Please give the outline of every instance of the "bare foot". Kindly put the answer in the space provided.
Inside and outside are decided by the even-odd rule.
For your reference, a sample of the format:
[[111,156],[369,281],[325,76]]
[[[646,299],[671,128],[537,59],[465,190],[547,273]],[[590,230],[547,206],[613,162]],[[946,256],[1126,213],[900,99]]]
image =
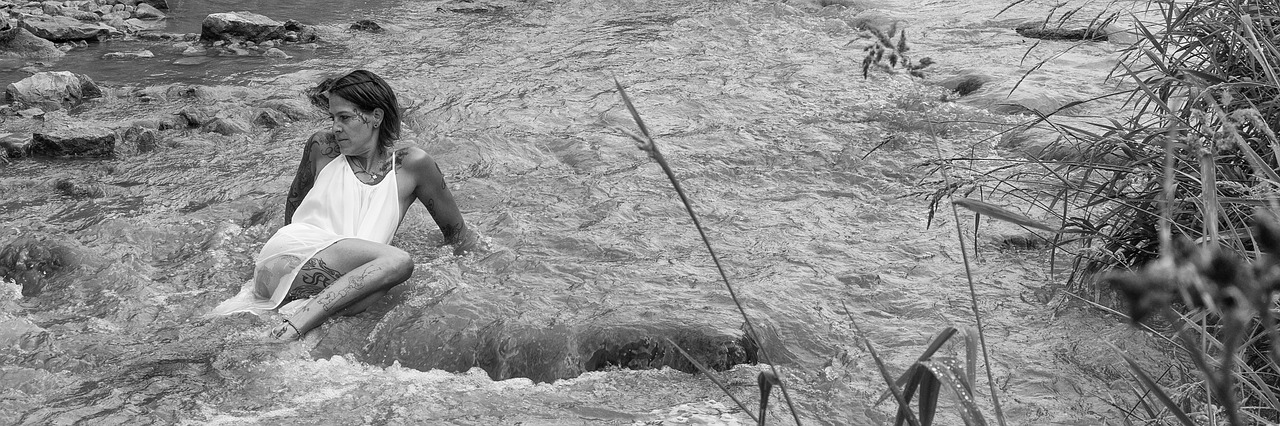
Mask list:
[[301,333],[287,320],[268,332],[268,336],[279,340],[288,341],[296,340],[301,337]]

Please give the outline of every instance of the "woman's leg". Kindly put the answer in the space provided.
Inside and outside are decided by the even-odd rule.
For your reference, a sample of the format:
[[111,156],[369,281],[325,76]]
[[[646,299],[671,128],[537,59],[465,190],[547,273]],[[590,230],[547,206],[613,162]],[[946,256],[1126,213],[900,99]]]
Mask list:
[[319,325],[326,319],[336,314],[353,314],[364,310],[394,286],[406,281],[412,274],[413,264],[409,255],[402,250],[389,245],[351,238],[338,241],[315,255],[295,278],[295,286],[305,284],[326,286],[283,324],[272,331],[270,335],[284,339],[294,339]]

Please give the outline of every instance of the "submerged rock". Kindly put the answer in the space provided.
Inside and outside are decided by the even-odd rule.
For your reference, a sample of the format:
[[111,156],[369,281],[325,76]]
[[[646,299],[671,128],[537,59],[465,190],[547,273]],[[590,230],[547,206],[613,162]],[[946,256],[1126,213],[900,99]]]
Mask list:
[[1103,41],[1107,40],[1106,32],[1099,29],[1087,27],[1081,28],[1046,28],[1041,21],[1025,23],[1017,26],[1015,30],[1018,34],[1024,37],[1051,40],[1076,40]]
[[459,13],[489,13],[502,11],[504,8],[503,6],[480,1],[470,0],[451,0],[446,2],[437,8],[438,11],[443,11]]
[[0,250],[0,277],[12,280],[22,286],[22,296],[27,297],[38,296],[49,279],[72,264],[72,256],[69,248],[47,241],[40,241],[33,238],[24,238],[7,245]]
[[18,102],[39,107],[46,110],[54,110],[62,108],[71,108],[89,99],[101,97],[103,92],[92,79],[85,75],[73,73],[69,71],[57,71],[55,72],[41,72],[9,85],[6,89],[5,98],[7,102]]
[[354,22],[350,27],[351,30],[362,31],[374,33],[380,33],[385,30],[376,22],[372,20],[364,19]]
[[974,73],[965,73],[942,80],[938,84],[950,90],[955,94],[959,96],[964,96],[972,93],[980,89],[989,82],[993,80],[990,76]]
[[249,12],[212,13],[206,17],[202,24],[201,39],[205,41],[231,40],[259,42],[284,38],[285,32],[285,24],[262,15]]
[[118,137],[112,129],[91,127],[78,127],[52,131],[45,133],[34,133],[30,150],[32,156],[60,157],[73,156],[95,157],[113,155]]

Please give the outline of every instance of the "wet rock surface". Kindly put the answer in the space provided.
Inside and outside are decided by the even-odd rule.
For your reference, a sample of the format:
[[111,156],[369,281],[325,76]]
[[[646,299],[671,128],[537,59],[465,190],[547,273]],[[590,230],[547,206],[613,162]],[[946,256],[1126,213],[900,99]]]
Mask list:
[[102,97],[102,90],[89,76],[65,71],[40,72],[22,80],[8,85],[5,92],[5,101],[40,107],[45,110],[51,110],[74,107],[90,99]]

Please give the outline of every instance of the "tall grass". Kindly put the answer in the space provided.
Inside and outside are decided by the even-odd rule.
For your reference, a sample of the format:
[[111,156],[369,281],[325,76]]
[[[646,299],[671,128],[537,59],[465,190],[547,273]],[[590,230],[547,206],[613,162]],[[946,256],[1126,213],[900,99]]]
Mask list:
[[1020,162],[982,163],[942,160],[937,169],[958,171],[967,178],[944,186],[933,197],[958,192],[1021,202],[1026,210],[1061,224],[1062,232],[1052,234],[1054,249],[1072,254],[1071,289],[1100,305],[1127,305],[1134,322],[1159,318],[1158,327],[1175,336],[1183,354],[1202,375],[1193,391],[1168,395],[1152,377],[1132,363],[1136,379],[1159,402],[1141,401],[1147,420],[1173,419],[1181,424],[1194,424],[1192,416],[1208,424],[1274,423],[1280,420],[1280,360],[1272,343],[1276,341],[1273,294],[1280,275],[1276,227],[1267,222],[1280,211],[1280,157],[1280,48],[1280,2],[1273,0],[1150,1],[1157,21],[1135,23],[1139,41],[1126,49],[1112,76],[1128,83],[1129,89],[1112,95],[1124,96],[1131,118],[1070,125],[1052,113],[1039,115],[1027,124],[1054,128],[1062,137],[1038,155]]

